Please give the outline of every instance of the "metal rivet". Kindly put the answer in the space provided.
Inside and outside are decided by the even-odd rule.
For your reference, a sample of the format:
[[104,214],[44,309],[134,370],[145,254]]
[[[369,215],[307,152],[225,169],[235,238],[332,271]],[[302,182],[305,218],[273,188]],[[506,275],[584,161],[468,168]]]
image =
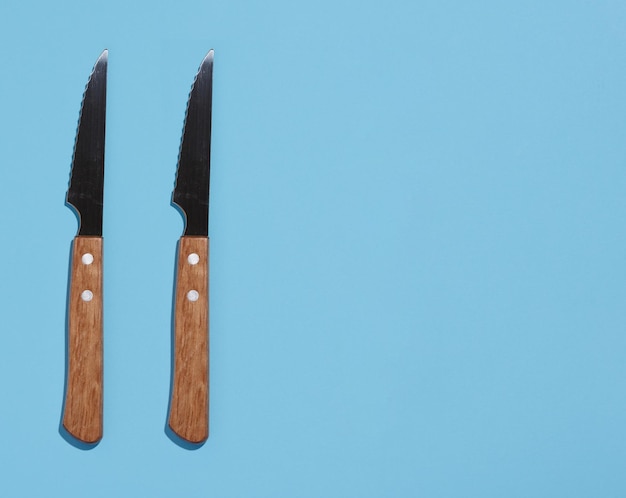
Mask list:
[[81,299],[84,301],[91,301],[93,298],[93,293],[89,290],[84,290],[81,294]]
[[84,265],[89,265],[93,263],[94,259],[93,255],[89,253],[86,253],[82,255],[81,260]]
[[187,294],[187,299],[190,301],[194,302],[198,300],[199,299],[199,295],[198,291],[194,290],[190,290]]
[[187,259],[189,264],[194,265],[198,264],[199,260],[200,259],[198,254],[196,253],[190,253]]

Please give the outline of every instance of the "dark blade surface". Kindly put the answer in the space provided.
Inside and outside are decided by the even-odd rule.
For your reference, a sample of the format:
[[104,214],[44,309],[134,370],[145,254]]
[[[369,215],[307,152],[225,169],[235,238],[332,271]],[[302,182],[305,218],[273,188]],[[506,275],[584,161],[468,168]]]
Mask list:
[[179,157],[176,181],[173,194],[173,201],[184,213],[186,222],[184,235],[191,236],[208,236],[208,217],[210,166],[211,120],[212,100],[212,79],[214,51],[210,50],[202,62],[192,88],[189,98]]
[[79,216],[80,223],[78,235],[102,236],[103,190],[104,168],[106,102],[106,94],[108,51],[104,50],[98,59],[94,67],[84,93],[74,151],[70,181],[66,199],[67,203],[72,206]]

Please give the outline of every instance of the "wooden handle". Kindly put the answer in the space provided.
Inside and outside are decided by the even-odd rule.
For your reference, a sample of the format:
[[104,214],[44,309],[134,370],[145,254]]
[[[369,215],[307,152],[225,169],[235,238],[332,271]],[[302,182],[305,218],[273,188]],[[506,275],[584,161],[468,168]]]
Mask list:
[[208,261],[209,241],[208,237],[197,237],[185,236],[180,239],[178,255],[174,326],[174,360],[172,396],[170,403],[169,426],[178,436],[192,443],[201,443],[208,438],[208,314]]
[[68,337],[66,393],[63,420],[63,425],[68,432],[77,439],[86,443],[94,443],[102,439],[103,383],[103,314],[102,285],[102,237],[79,237],[74,238],[69,299]]

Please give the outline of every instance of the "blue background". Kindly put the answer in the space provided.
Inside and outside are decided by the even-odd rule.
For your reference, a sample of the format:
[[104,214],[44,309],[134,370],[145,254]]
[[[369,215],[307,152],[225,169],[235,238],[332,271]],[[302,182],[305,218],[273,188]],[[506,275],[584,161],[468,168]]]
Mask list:
[[[1,496],[302,497],[626,497],[626,141],[626,3],[619,1],[335,1],[121,2],[3,0],[0,10],[0,208],[3,243],[0,249],[0,492]],[[199,64],[210,47],[215,49],[210,229],[211,243],[211,436],[205,445],[194,451],[175,445],[164,433],[170,378],[170,327],[175,248],[184,223],[170,203],[187,95]],[[69,248],[78,224],[64,203],[81,96],[93,64],[104,47],[110,50],[104,222],[105,250],[105,435],[91,451],[73,447],[58,433],[64,384],[64,334]]]

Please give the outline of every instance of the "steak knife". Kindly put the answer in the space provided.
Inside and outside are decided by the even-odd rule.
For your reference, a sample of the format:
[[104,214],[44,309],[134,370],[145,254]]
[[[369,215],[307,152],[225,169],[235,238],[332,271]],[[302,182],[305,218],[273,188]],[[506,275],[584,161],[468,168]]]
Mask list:
[[103,386],[103,312],[102,289],[103,246],[102,231],[106,103],[108,50],[104,50],[96,62],[84,92],[74,150],[70,181],[65,202],[77,213],[79,221],[78,233],[73,242],[68,303],[67,360],[67,373],[63,417],[63,426],[75,438],[85,443],[96,443],[102,438]]
[[173,432],[186,441],[198,444],[208,439],[208,374],[209,360],[208,329],[209,325],[208,290],[208,258],[209,248],[208,225],[212,93],[212,80],[214,51],[210,50],[202,62],[190,92],[180,150],[172,203],[180,209],[185,220],[185,229],[178,245],[174,316],[174,349],[173,376],[168,425]]

